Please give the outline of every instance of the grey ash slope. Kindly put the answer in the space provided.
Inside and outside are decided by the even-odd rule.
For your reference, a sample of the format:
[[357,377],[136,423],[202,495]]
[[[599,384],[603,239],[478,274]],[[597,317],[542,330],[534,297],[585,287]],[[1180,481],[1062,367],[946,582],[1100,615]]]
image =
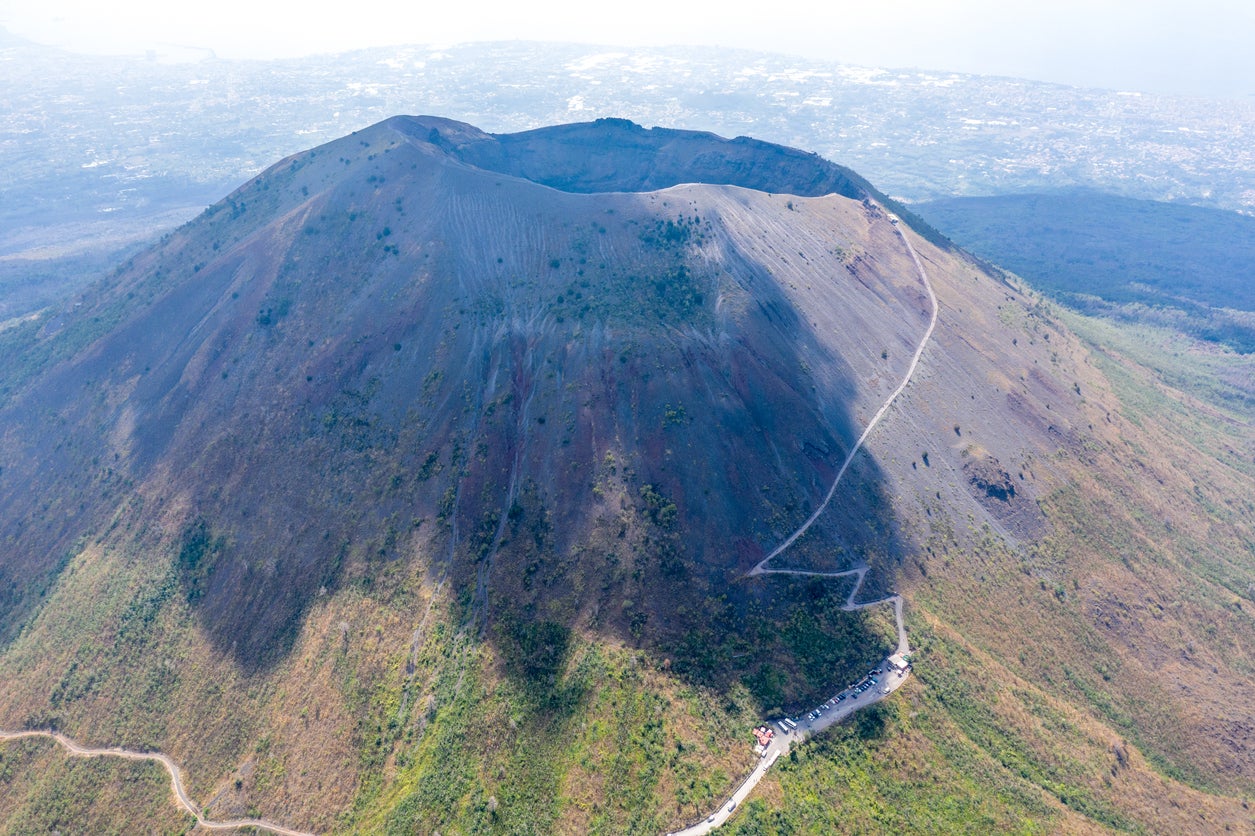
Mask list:
[[[568,624],[579,615],[638,641],[679,643],[707,626],[699,602],[720,593],[822,495],[832,469],[858,432],[852,411],[874,405],[894,378],[927,315],[921,290],[876,205],[835,196],[808,200],[779,194],[839,188],[870,198],[842,171],[812,156],[759,143],[601,123],[509,138],[496,166],[574,187],[606,184],[601,172],[583,172],[590,134],[635,181],[657,183],[705,178],[762,185],[776,168],[775,197],[738,187],[683,186],[652,193],[583,194],[557,190],[480,166],[498,140],[445,120],[397,118],[280,163],[141,256],[69,310],[6,334],[17,360],[5,380],[1,527],[14,555],[6,564],[6,633],[11,636],[78,538],[127,518],[150,552],[171,554],[205,630],[242,665],[260,670],[284,656],[316,596],[417,550],[475,595],[476,610],[502,620],[539,616]],[[899,553],[893,514],[870,462],[853,499],[817,548],[851,560],[871,549]],[[763,592],[736,588],[725,615],[731,628]]]

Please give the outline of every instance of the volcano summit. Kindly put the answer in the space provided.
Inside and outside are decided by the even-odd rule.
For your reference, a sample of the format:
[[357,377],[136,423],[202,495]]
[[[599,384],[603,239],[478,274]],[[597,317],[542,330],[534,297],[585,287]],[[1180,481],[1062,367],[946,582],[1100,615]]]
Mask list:
[[[497,138],[445,120],[397,118],[274,167],[125,268],[90,304],[44,325],[37,339],[66,343],[109,322],[91,348],[50,369],[40,386],[8,392],[14,446],[4,474],[10,536],[23,545],[21,570],[46,578],[57,550],[116,515],[121,481],[147,497],[144,512],[178,531],[180,589],[219,648],[253,671],[286,655],[309,603],[371,565],[423,552],[432,573],[471,593],[470,608],[588,619],[636,636],[680,629],[679,599],[694,605],[726,588],[815,504],[859,429],[857,412],[875,408],[895,385],[928,319],[928,299],[875,195],[853,174],[809,155],[752,141],[638,127],[610,120]],[[869,461],[828,541],[842,560],[900,552],[874,463]],[[50,494],[73,498],[53,525],[31,526],[31,504]],[[39,451],[49,410],[66,421],[66,442]],[[697,176],[728,185],[680,185]]]

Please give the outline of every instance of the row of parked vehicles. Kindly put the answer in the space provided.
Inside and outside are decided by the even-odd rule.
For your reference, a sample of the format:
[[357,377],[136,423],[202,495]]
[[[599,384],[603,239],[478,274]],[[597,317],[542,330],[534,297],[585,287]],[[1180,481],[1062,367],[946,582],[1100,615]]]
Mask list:
[[856,694],[860,694],[864,691],[874,687],[879,681],[877,677],[883,674],[882,669],[876,668],[869,672],[865,678],[855,685],[850,686],[849,690]]
[[848,698],[856,698],[866,691],[876,686],[879,682],[878,677],[884,673],[881,668],[875,668],[857,683],[852,685],[808,714],[807,721],[813,721],[829,710]]
[[[813,721],[848,698],[856,698],[866,691],[876,687],[879,683],[879,677],[883,675],[883,669],[878,667],[872,670],[864,677],[806,715],[806,721]],[[783,734],[789,734],[792,730],[797,728],[797,723],[788,717],[773,721]]]

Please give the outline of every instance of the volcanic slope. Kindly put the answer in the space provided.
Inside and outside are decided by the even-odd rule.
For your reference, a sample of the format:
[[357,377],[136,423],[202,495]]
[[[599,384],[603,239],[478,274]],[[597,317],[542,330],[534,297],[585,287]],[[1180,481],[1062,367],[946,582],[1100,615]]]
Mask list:
[[[641,128],[614,120],[499,138],[444,119],[399,117],[279,163],[71,304],[0,332],[8,363],[0,377],[1,727],[57,727],[84,743],[162,750],[185,768],[189,794],[211,818],[257,817],[312,831],[652,832],[675,826],[711,807],[745,770],[743,729],[769,711],[797,709],[883,656],[895,639],[883,614],[842,612],[846,586],[793,576],[743,577],[818,506],[852,442],[900,381],[932,314],[927,292],[878,195],[854,176],[814,156],[751,141]],[[1186,449],[1171,463],[1131,464],[1122,457],[1163,437],[1153,414],[1121,422],[1119,393],[1045,304],[909,230],[941,304],[936,331],[912,381],[845,476],[830,509],[773,566],[831,570],[869,563],[867,598],[900,588],[939,678],[904,689],[925,718],[902,732],[907,753],[988,802],[947,812],[957,822],[1148,822],[1127,798],[1163,799],[1157,822],[1197,808],[1228,822],[1249,782],[1249,752],[1239,740],[1225,762],[1198,761],[1205,743],[1240,738],[1239,713],[1221,703],[1201,660],[1233,674],[1248,665],[1249,615],[1210,634],[1168,614],[1171,629],[1188,630],[1198,665],[1172,668],[1205,699],[1206,713],[1167,691],[1154,666],[1181,633],[1104,632],[1093,604],[1128,579],[1098,558],[1100,538],[1137,530],[1196,469]],[[1177,509],[1173,544],[1155,558],[1164,586],[1189,580],[1191,617],[1237,594],[1250,506]],[[969,687],[964,665],[1014,687],[991,713],[1008,712],[1018,736],[989,738],[992,719],[943,697]],[[1139,486],[1115,534],[1089,519],[1087,502],[1114,502],[1104,480],[1137,481],[1137,467],[1159,467],[1160,487]],[[20,783],[18,821],[60,821],[45,799],[70,797],[63,784]],[[1250,473],[1219,463],[1206,490],[1242,493]],[[1017,622],[1042,630],[1051,652],[1016,655]],[[1119,785],[1098,779],[1112,738],[1121,745]],[[1132,675],[1099,685],[1094,658]],[[18,769],[49,758],[26,749],[11,756]],[[1060,740],[1085,756],[1056,762]],[[807,762],[782,770],[780,782],[799,779]],[[984,583],[995,610],[972,603]],[[1194,570],[1174,556],[1194,548]],[[809,817],[777,803],[775,815]]]
[[[616,594],[594,592],[614,567],[559,559],[583,543],[626,539],[628,526],[666,546],[645,566],[623,565],[622,575],[651,574],[644,587],[657,588],[662,573],[686,590],[725,586],[821,492],[833,462],[856,432],[853,411],[873,408],[891,390],[928,314],[918,277],[875,255],[896,237],[877,209],[837,198],[808,204],[739,189],[684,187],[648,194],[576,195],[460,164],[426,141],[429,132],[399,119],[296,159],[264,175],[123,271],[92,311],[50,318],[21,366],[39,363],[38,353],[97,339],[26,393],[11,393],[3,499],[17,558],[5,570],[40,577],[82,531],[114,515],[119,481],[153,490],[143,515],[173,513],[181,532],[181,581],[220,649],[256,670],[285,653],[302,609],[358,558],[387,559],[432,536],[473,557],[475,581],[488,581],[503,540],[516,546],[497,584],[527,584],[505,598],[563,600],[572,613],[591,605],[617,621]],[[850,533],[852,545],[893,540],[888,531]],[[40,430],[52,412],[67,436]],[[36,524],[50,495],[61,509]],[[643,501],[643,520],[619,517]]]

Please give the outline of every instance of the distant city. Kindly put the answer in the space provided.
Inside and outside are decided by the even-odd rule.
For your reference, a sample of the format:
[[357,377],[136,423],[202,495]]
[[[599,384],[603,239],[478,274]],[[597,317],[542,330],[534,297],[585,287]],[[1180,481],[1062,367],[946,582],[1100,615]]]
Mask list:
[[496,131],[513,131],[555,123],[618,115],[644,124],[707,130],[730,136],[746,133],[819,153],[860,172],[887,193],[913,200],[1083,185],[1131,197],[1171,200],[1249,211],[1255,207],[1255,106],[1232,100],[1204,100],[1073,88],[1008,78],[876,69],[725,50],[609,49],[538,43],[473,44],[436,50],[420,46],[271,62],[205,60],[178,64],[72,54],[11,39],[0,52],[6,109],[0,115],[0,184],[7,196],[4,214],[72,205],[89,212],[114,212],[188,196],[207,201],[284,156],[399,113],[428,113],[459,119]]
[[1255,105],[1233,100],[1193,99],[1075,88],[1007,78],[866,68],[766,54],[712,49],[602,49],[579,45],[520,42],[378,49],[312,58],[262,62],[207,59],[183,63],[80,55],[26,42],[0,30],[0,192],[0,283],[36,262],[49,275],[104,269],[123,249],[186,220],[280,158],[397,114],[436,114],[504,132],[613,115],[652,125],[712,131],[727,136],[746,134],[808,150],[853,168],[890,195],[911,201],[1085,187],[1123,196],[1190,203],[1250,213],[1255,210]]

